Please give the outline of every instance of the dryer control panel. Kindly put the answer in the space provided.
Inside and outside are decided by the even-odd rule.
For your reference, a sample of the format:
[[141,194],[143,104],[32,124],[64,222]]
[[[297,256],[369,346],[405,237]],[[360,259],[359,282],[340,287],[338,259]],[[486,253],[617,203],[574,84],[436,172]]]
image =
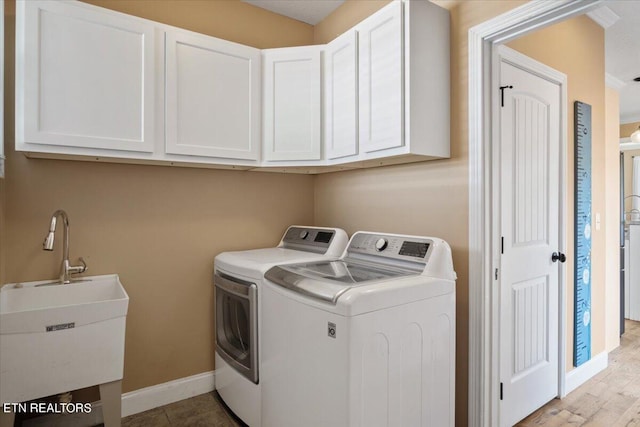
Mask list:
[[337,234],[341,233],[346,235],[342,230],[327,228],[322,228],[298,226],[291,226],[285,233],[280,246],[286,248],[310,252],[320,253],[324,254],[332,245]]

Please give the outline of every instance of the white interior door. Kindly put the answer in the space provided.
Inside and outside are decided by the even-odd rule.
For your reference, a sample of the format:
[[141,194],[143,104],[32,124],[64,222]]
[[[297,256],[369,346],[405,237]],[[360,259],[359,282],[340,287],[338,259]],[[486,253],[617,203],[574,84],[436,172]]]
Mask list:
[[562,86],[541,76],[539,70],[545,67],[539,64],[534,72],[527,65],[535,64],[533,60],[519,61],[520,55],[499,47],[499,87],[512,86],[504,89],[504,105],[499,107],[501,231],[503,243],[500,259],[500,327],[499,331],[500,398],[499,409],[501,426],[511,426],[557,396],[559,373],[559,276],[561,263],[552,261],[552,254],[559,251],[559,210],[561,115]]

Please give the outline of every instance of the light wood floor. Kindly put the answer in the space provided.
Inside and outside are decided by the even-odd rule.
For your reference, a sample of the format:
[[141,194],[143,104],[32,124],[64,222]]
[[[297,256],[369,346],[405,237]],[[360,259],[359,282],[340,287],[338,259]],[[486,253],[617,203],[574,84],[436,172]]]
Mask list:
[[609,354],[609,367],[561,400],[555,399],[519,423],[518,427],[549,427],[572,426],[595,427],[640,427],[640,322],[626,321],[625,326],[626,330],[621,339],[621,346]]

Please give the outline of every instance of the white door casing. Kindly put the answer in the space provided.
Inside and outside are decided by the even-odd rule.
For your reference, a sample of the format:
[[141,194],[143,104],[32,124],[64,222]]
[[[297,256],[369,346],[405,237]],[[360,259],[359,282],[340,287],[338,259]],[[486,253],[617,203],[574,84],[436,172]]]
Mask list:
[[[469,170],[469,376],[468,423],[469,427],[495,426],[498,422],[499,387],[497,353],[498,318],[494,274],[494,267],[499,249],[499,238],[496,231],[494,197],[491,175],[495,162],[491,136],[493,125],[490,100],[496,96],[492,91],[491,69],[492,47],[547,26],[585,13],[598,7],[603,0],[560,0],[552,2],[544,0],[533,0],[470,28],[468,34],[468,67],[469,83],[468,88]],[[562,120],[563,138],[561,142],[561,169],[566,169],[566,120]],[[562,181],[560,185],[561,198],[564,202],[561,207],[561,229],[566,215],[566,190]],[[564,363],[560,363],[559,396],[565,396],[565,372]],[[561,341],[565,340],[565,322],[562,315],[559,326]],[[563,117],[566,117],[566,81],[563,85]],[[565,292],[561,290],[560,309],[564,309]],[[560,346],[560,360],[565,361],[564,347]],[[565,237],[561,230],[560,246],[564,247]]]
[[553,70],[546,74],[545,66],[500,45],[496,50],[495,68],[498,76],[494,93],[499,93],[499,87],[504,88],[504,98],[498,96],[495,103],[495,116],[499,118],[497,147],[500,158],[495,177],[499,190],[495,195],[500,198],[501,244],[497,279],[500,288],[499,313],[499,368],[501,400],[500,405],[500,426],[511,426],[558,395],[559,365],[559,280],[561,264],[552,262],[551,255],[559,250],[560,184],[560,168],[561,114],[562,87],[552,76],[559,74]]

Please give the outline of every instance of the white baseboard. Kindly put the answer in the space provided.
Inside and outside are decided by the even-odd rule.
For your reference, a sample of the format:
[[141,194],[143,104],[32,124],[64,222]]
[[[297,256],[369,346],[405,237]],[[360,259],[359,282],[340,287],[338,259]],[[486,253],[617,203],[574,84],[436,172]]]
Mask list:
[[576,389],[598,373],[607,368],[608,364],[608,353],[604,351],[578,367],[567,373],[565,377],[565,395]]
[[138,413],[195,396],[213,391],[215,388],[215,372],[211,371],[183,378],[125,393],[122,396],[122,417],[124,417]]
[[[122,409],[121,413],[123,418],[127,416],[142,412],[212,391],[215,389],[215,372],[211,371],[183,378],[122,394]],[[103,423],[102,403],[98,401],[92,403],[92,411],[88,413],[66,414],[51,414],[27,420],[23,423],[25,427],[84,427],[93,426]]]

